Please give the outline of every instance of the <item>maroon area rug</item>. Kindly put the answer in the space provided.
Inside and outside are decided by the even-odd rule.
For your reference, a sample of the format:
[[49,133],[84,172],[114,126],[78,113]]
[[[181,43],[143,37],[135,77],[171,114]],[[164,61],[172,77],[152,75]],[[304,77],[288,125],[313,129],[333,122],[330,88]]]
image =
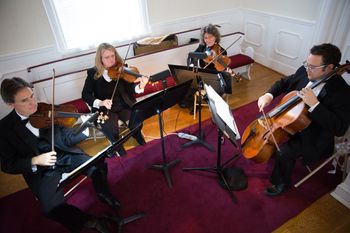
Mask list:
[[[169,170],[173,181],[173,188],[169,188],[162,173],[148,167],[152,164],[158,164],[162,162],[160,140],[156,140],[128,151],[127,157],[108,159],[109,171],[108,178],[113,195],[121,201],[123,207],[116,213],[121,216],[128,216],[137,212],[145,212],[145,217],[124,226],[123,233],[225,233],[229,232],[242,233],[259,233],[270,232],[300,212],[326,193],[334,189],[340,181],[340,175],[329,175],[327,166],[297,189],[293,188],[282,196],[271,198],[264,195],[263,190],[269,184],[268,179],[272,169],[273,159],[264,164],[256,164],[240,156],[231,166],[237,166],[244,169],[248,177],[248,188],[234,193],[238,200],[237,205],[232,202],[227,192],[219,186],[216,175],[204,172],[183,172],[182,167],[206,167],[216,165],[217,152],[210,152],[201,145],[195,145],[185,149],[181,149],[181,145],[187,141],[174,135],[170,135],[165,138],[166,156],[167,160],[181,159],[181,163]],[[40,213],[40,206],[28,189],[16,193],[0,199],[0,232],[13,233],[23,232],[48,233],[67,232],[62,226],[43,217]],[[90,181],[89,180],[80,185],[67,201],[94,215],[102,215],[113,212],[97,200]],[[258,116],[256,102],[254,102],[234,110],[234,116],[239,129],[242,134],[246,126]],[[202,124],[205,135],[205,140],[216,148],[217,142],[217,128],[209,119]],[[240,151],[230,142],[225,139],[221,152],[224,161]],[[298,161],[293,178],[295,182],[307,174],[307,170]],[[198,127],[193,125],[182,132],[195,134]],[[112,226],[115,233],[116,227]],[[88,230],[82,232],[94,232]]]

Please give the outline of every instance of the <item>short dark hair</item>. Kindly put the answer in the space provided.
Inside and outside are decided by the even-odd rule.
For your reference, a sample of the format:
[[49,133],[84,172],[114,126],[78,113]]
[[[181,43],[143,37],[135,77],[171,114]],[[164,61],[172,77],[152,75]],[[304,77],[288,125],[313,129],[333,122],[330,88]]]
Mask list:
[[33,88],[33,86],[29,83],[22,79],[18,77],[14,77],[10,79],[4,79],[1,84],[1,96],[4,102],[7,103],[14,103],[15,101],[15,96],[21,89],[29,87],[29,88]]
[[326,65],[333,64],[335,67],[338,66],[341,59],[341,53],[338,47],[332,44],[328,43],[324,43],[322,44],[313,46],[310,50],[310,53],[313,55],[318,55],[322,56],[323,65]]

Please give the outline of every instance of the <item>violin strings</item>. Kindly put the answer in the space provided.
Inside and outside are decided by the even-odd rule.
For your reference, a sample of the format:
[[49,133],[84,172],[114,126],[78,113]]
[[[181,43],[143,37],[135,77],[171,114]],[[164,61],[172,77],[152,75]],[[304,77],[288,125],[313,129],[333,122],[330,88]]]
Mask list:
[[228,49],[234,45],[242,36],[239,37],[225,49],[224,49],[218,54],[205,66],[204,67],[203,69],[207,68],[207,66],[208,66],[215,61],[218,57],[222,55],[223,52],[227,51],[227,49]]

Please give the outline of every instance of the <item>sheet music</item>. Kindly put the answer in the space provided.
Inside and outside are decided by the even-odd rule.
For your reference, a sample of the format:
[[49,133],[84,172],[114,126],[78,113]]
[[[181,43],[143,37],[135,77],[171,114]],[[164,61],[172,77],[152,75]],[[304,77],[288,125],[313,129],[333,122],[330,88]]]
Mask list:
[[216,111],[219,116],[225,123],[236,135],[236,140],[240,139],[240,134],[237,127],[236,123],[234,119],[231,111],[228,104],[224,101],[210,85],[204,84],[205,85],[205,89],[209,98],[214,101],[216,109]]

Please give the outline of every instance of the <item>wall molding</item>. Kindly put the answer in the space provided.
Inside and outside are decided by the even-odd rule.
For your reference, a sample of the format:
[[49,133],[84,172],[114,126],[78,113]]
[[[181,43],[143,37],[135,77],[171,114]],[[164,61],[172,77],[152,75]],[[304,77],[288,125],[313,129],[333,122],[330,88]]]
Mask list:
[[[218,12],[190,17],[151,25],[152,31],[152,35],[159,35],[178,32],[201,27],[210,23],[221,25],[220,32],[225,34],[237,31],[245,32],[241,46],[241,50],[249,46],[254,47],[254,57],[255,61],[286,75],[290,74],[296,70],[301,64],[307,54],[308,50],[314,41],[315,35],[316,22],[287,17],[241,8],[235,8]],[[0,81],[5,78],[19,76],[29,81],[33,81],[52,76],[52,67],[57,71],[56,75],[77,70],[85,69],[92,66],[94,54],[87,56],[69,60],[38,68],[29,73],[25,70],[28,67],[69,56],[67,54],[63,55],[59,53],[55,45],[45,47],[19,53],[0,56]],[[194,49],[198,45],[194,45],[181,47],[143,57],[128,60],[129,63],[139,67],[146,75],[167,68],[165,63],[182,64],[186,62],[186,54]],[[72,87],[80,89],[85,76],[84,72],[75,75],[71,75],[58,80],[59,84],[62,82],[62,87],[66,86],[63,82],[71,82]],[[181,34],[178,37],[179,44],[186,44],[191,37],[199,38],[199,30],[197,31]],[[49,94],[43,92],[43,88],[49,84],[39,84],[36,91],[40,98],[47,99]],[[60,99],[57,103],[76,98],[80,96],[80,91],[66,95]],[[298,44],[298,48],[290,48],[288,43],[284,42],[282,37],[292,40],[294,45]],[[232,41],[228,38],[223,38],[222,42],[224,46]],[[126,52],[126,48],[117,49],[122,56]],[[4,114],[5,108],[0,109],[0,119]],[[252,31],[249,27],[257,28]],[[5,106],[1,102],[0,107]]]
[[[300,34],[291,32],[284,30],[280,30],[277,34],[277,41],[276,41],[274,49],[276,53],[287,58],[292,59],[294,60],[298,58],[298,55],[297,55],[300,51],[300,46],[302,42],[302,38]],[[284,49],[281,44],[281,38],[282,38],[281,34],[289,35],[291,38],[291,40],[293,36],[299,39],[299,41],[294,43],[299,48],[293,48],[294,52],[297,52],[297,54],[288,54],[287,52],[283,52],[280,50]]]

